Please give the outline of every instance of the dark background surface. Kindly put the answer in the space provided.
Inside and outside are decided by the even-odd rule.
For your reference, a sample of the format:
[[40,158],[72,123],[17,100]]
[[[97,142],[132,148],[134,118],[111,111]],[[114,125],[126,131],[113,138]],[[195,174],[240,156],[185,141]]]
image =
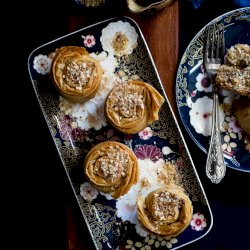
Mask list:
[[[6,231],[10,231],[10,238],[7,242],[11,249],[14,244],[23,249],[66,249],[66,216],[67,208],[65,204],[69,203],[73,210],[73,215],[77,220],[77,230],[87,248],[85,249],[94,249],[80,211],[77,205],[62,165],[37,101],[29,77],[27,67],[28,54],[37,47],[69,32],[69,13],[84,14],[75,9],[71,0],[42,1],[29,1],[13,3],[5,10],[11,10],[15,8],[16,12],[9,16],[8,21],[13,23],[13,27],[3,23],[8,34],[4,40],[6,44],[3,48],[3,56],[7,51],[7,65],[5,74],[9,72],[10,78],[5,85],[9,88],[1,95],[10,96],[10,101],[4,103],[9,107],[11,101],[13,105],[10,113],[8,109],[4,109],[4,123],[5,131],[3,135],[9,143],[5,144],[8,167],[4,167],[9,171],[8,186],[8,203],[7,210],[8,217],[3,214],[3,219],[7,220]],[[250,214],[250,173],[239,172],[228,168],[226,176],[219,185],[212,184],[205,175],[205,155],[191,140],[188,135],[184,132],[186,140],[211,207],[214,218],[214,225],[208,235],[198,241],[183,248],[191,250],[221,250],[250,249],[249,236]],[[228,0],[222,3],[218,0],[205,0],[198,9],[193,8],[191,2],[186,0],[180,0],[180,58],[195,34],[207,23],[216,17],[239,6]],[[95,16],[96,21],[107,14]],[[115,16],[114,12],[110,12],[109,16]]]

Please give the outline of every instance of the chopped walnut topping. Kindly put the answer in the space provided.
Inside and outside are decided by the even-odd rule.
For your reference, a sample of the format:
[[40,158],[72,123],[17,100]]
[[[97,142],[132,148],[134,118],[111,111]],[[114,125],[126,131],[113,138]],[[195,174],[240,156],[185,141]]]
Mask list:
[[[63,77],[68,85],[71,87],[75,88],[78,90],[82,90],[82,87],[86,85],[89,81],[91,77],[94,70],[95,66],[93,62],[86,62],[73,60],[66,65],[65,66]],[[95,74],[92,75],[95,76]]]
[[160,170],[157,172],[159,180],[168,185],[172,184],[176,184],[176,185],[180,184],[180,177],[176,169],[175,165],[167,161],[162,170]]
[[217,74],[215,81],[218,86],[224,89],[232,90],[236,92],[241,95],[247,96],[250,95],[250,46],[246,44],[236,44],[230,47],[227,52],[226,57],[226,64],[221,65]]
[[119,53],[120,52],[126,49],[128,42],[129,41],[127,37],[121,32],[116,32],[114,40],[112,42],[112,46],[115,51]]
[[144,105],[145,99],[142,95],[135,92],[135,87],[127,84],[120,84],[122,85],[118,85],[113,93],[109,98],[112,98],[114,101],[113,110],[119,113],[120,117],[120,121],[123,117],[125,118],[137,117],[137,112],[138,110],[142,110],[144,109]]
[[114,162],[114,160],[112,159],[103,157],[103,158],[98,159],[96,166],[94,170],[97,174],[107,179],[109,179],[112,181],[113,181],[118,178],[119,175],[121,175],[122,167],[119,163],[120,162]]
[[101,157],[95,162],[94,173],[112,182],[121,177],[126,177],[127,169],[128,171],[129,157],[129,153],[125,151],[118,146],[112,147],[114,146],[111,146],[107,149],[103,150],[101,149],[99,153],[98,153]]
[[154,196],[152,206],[152,213],[151,213],[153,217],[156,221],[156,223],[160,223],[162,224],[166,223],[170,223],[176,220],[179,214],[179,210],[180,210],[183,204],[183,200],[178,198],[175,194],[172,194],[166,191],[162,191],[162,192],[154,194]]
[[227,52],[226,59],[229,64],[233,66],[242,67],[250,66],[250,46],[246,44],[237,44],[235,45],[230,47]]

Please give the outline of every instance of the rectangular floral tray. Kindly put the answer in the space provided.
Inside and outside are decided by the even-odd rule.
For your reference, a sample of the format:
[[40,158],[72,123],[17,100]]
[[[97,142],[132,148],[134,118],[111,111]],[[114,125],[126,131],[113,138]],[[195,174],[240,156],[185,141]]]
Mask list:
[[[200,239],[208,233],[212,226],[212,214],[207,199],[178,125],[168,101],[151,55],[144,38],[137,24],[131,19],[127,17],[110,19],[79,30],[45,44],[32,51],[28,59],[28,68],[32,84],[38,101],[72,188],[95,245],[97,249],[153,249],[170,248],[175,249]],[[175,237],[162,237],[153,235],[143,228],[137,218],[136,201],[139,193],[147,193],[147,186],[139,185],[146,178],[151,188],[161,187],[166,184],[159,182],[157,174],[162,169],[166,162],[171,162],[175,167],[182,187],[188,195],[193,205],[193,215],[190,224],[181,234]],[[159,119],[137,134],[132,135],[119,132],[110,126],[105,119],[103,104],[109,91],[117,79],[123,81],[139,79],[152,85],[163,95],[166,100],[160,110]],[[138,160],[140,173],[138,183],[131,187],[129,192],[116,200],[94,189],[86,179],[84,174],[83,163],[84,158],[91,147],[106,140],[118,141],[123,143],[133,150]],[[51,57],[57,48],[70,45],[85,47],[90,55],[100,61],[103,70],[102,83],[104,87],[93,99],[82,104],[72,104],[61,97],[53,85],[49,76],[51,64]],[[125,35],[127,42],[127,47],[123,48],[120,54],[115,54],[110,41],[119,33]]]

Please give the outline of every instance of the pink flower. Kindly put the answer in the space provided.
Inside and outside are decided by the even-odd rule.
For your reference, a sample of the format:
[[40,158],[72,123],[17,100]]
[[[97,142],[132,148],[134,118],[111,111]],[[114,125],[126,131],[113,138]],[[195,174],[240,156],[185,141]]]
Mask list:
[[200,231],[204,229],[207,225],[206,220],[204,217],[204,215],[199,213],[195,213],[193,216],[190,224],[193,230]]
[[146,145],[140,145],[134,149],[134,152],[137,157],[141,159],[149,159],[153,161],[154,162],[158,161],[159,159],[163,159],[163,154],[161,150],[157,147],[152,145],[148,145],[144,144]]
[[196,94],[197,90],[195,90],[191,92],[191,97],[194,97]]
[[80,36],[85,40],[83,42],[85,46],[89,48],[94,46],[96,43],[95,39],[93,35],[89,35],[85,36]]
[[151,136],[152,138],[153,133],[152,129],[150,127],[146,127],[145,129],[139,132],[139,135],[141,139],[146,140],[150,138]]

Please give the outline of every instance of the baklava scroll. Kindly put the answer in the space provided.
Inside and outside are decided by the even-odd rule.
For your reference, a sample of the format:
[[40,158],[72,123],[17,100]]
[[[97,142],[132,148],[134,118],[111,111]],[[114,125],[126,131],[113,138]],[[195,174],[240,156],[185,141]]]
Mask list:
[[71,102],[78,103],[82,103],[94,97],[98,90],[100,85],[102,74],[102,70],[100,65],[98,61],[90,57],[87,51],[83,47],[71,46],[65,46],[56,50],[55,54],[52,61],[52,69],[51,67],[52,80],[55,86],[61,95],[66,99]]
[[118,130],[124,133],[129,134],[133,134],[138,133],[154,121],[159,119],[158,113],[161,107],[164,102],[164,98],[154,87],[147,83],[139,81],[131,81],[127,83],[118,84],[113,87],[109,93],[106,99],[105,106],[105,114],[107,119],[110,124]]
[[148,194],[147,197],[139,196],[137,202],[138,214],[138,218],[142,225],[150,231],[158,235],[165,236],[176,236],[185,230],[185,229],[189,224],[192,218],[193,210],[192,204],[188,196],[184,193],[180,187],[174,186],[168,186],[168,187],[155,190]]
[[124,144],[118,142],[112,141],[105,141],[93,147],[88,153],[85,159],[84,164],[84,170],[87,177],[90,183],[98,190],[105,193],[109,193],[115,200],[128,192],[132,185],[138,181],[138,166],[137,159],[132,150]]

